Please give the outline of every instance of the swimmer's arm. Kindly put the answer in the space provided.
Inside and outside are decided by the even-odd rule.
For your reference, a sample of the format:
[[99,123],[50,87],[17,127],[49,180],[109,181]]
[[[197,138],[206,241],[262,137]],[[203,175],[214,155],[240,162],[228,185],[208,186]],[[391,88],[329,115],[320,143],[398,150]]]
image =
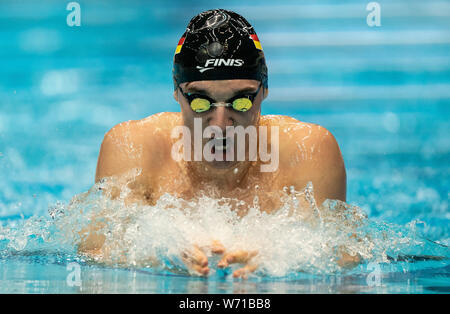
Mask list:
[[[317,205],[321,205],[326,199],[337,200],[346,202],[346,171],[343,157],[338,144],[334,136],[329,131],[322,127],[321,126],[318,136],[319,150],[316,157],[316,162],[317,168],[315,168],[319,176],[315,178],[315,197]],[[340,267],[349,269],[357,266],[361,261],[361,257],[359,254],[351,255],[345,246],[341,246],[338,251],[339,256],[337,263]],[[356,237],[355,233],[353,236]]]
[[[151,177],[157,177],[162,166],[170,157],[170,148],[166,148],[170,139],[164,130],[168,126],[179,123],[177,113],[164,113],[152,115],[142,120],[124,122],[115,126],[105,134],[99,153],[95,178],[96,183],[106,180],[100,185],[104,195],[112,199],[120,198],[122,189],[126,185],[130,192],[123,201],[125,205],[142,202],[149,204],[153,203],[152,193],[153,189]],[[82,230],[80,235],[81,239],[78,251],[107,257],[109,248],[104,247],[105,237],[102,233],[102,212],[92,218],[92,223]],[[134,170],[138,170],[139,174],[135,175]]]
[[[346,202],[346,171],[344,161],[338,144],[334,136],[326,129],[317,125],[307,124],[311,132],[306,133],[309,135],[305,140],[305,132],[300,133],[295,143],[302,149],[291,153],[297,154],[300,163],[294,167],[293,171],[294,175],[292,183],[297,191],[302,191],[308,182],[312,182],[314,190],[314,197],[319,210],[321,205],[326,199],[337,200]],[[343,246],[339,248],[339,257],[336,263],[343,268],[353,268],[361,262],[360,255],[350,255],[344,245]]]
[[[133,126],[133,122],[126,122],[117,125],[105,134],[99,153],[95,178],[95,182],[98,183],[103,179],[109,178],[107,184],[102,184],[101,188],[104,195],[112,199],[119,198],[122,187],[126,184],[130,185],[130,179],[129,174],[131,170],[141,168],[142,161],[133,154],[139,147],[135,141],[133,135],[134,131]],[[106,238],[102,231],[105,224],[102,220],[102,211],[91,218],[91,223],[79,232],[80,242],[77,250],[92,257],[101,257],[106,260],[108,248],[105,248],[104,243]],[[123,201],[128,204],[140,201],[142,194],[145,194],[145,188],[142,188],[144,183],[142,176],[138,176],[131,181],[135,190]]]
[[319,205],[323,203],[326,199],[331,199],[340,200],[346,202],[346,171],[343,157],[338,144],[334,136],[329,131],[323,128],[319,131],[318,150],[316,163],[317,169],[317,176],[314,178],[317,186],[316,200]]
[[[346,202],[346,171],[343,157],[338,144],[334,136],[325,128],[317,126],[316,135],[316,153],[312,155],[313,165],[311,168],[314,172],[312,179],[314,190],[314,196],[318,207],[327,199]],[[338,251],[338,256],[337,263],[340,267],[349,269],[357,266],[361,261],[359,254],[351,255],[345,246],[341,246]]]
[[136,149],[135,145],[137,144],[132,138],[135,132],[132,122],[124,122],[115,126],[105,134],[100,150],[97,165],[95,177],[95,183],[99,182],[102,178],[114,176],[118,176],[134,168],[141,168],[142,164],[140,159],[136,155]]
[[147,204],[152,203],[152,183],[149,177],[156,177],[160,168],[164,161],[161,155],[161,147],[164,147],[163,139],[155,134],[157,127],[147,123],[144,127],[136,121],[131,121],[116,125],[106,134],[102,143],[98,159],[95,180],[96,183],[106,178],[109,183],[101,187],[108,196],[112,199],[118,198],[123,187],[127,186],[131,191],[127,196],[124,201],[126,205],[138,202],[143,202]]
[[312,182],[314,190],[314,196],[318,207],[327,199],[346,201],[346,173],[344,161],[338,144],[334,136],[326,129],[318,125],[308,124],[311,131],[305,140],[305,132],[298,134],[294,145],[290,145],[297,149],[291,154],[297,154],[298,163],[291,168],[292,172],[292,183],[297,191],[302,191],[308,182]]

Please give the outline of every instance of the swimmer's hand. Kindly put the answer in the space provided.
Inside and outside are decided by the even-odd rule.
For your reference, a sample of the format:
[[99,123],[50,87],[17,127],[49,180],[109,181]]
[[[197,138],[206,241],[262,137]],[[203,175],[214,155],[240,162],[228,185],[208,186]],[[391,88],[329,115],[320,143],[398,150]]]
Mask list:
[[190,272],[192,271],[197,274],[205,276],[209,274],[208,259],[206,254],[202,251],[200,247],[195,245],[190,249],[186,250],[182,252],[181,257],[186,266]]
[[[245,266],[234,271],[233,273],[233,277],[246,279],[249,274],[257,269],[257,265],[253,263],[252,258],[257,255],[257,251],[247,251],[241,250],[229,252],[225,252],[225,249],[219,241],[213,241],[210,247],[212,253],[215,254],[224,254],[223,255],[217,266],[220,268],[225,268],[234,263],[243,263]],[[204,251],[199,246],[195,245],[189,250],[187,250],[182,253],[182,258],[189,270],[193,271],[197,274],[205,276],[209,274],[208,259]]]
[[234,263],[238,263],[245,264],[244,267],[238,269],[233,272],[233,277],[238,278],[247,279],[248,275],[253,272],[257,269],[257,264],[252,261],[252,258],[256,256],[259,253],[256,251],[252,251],[239,250],[227,253],[226,252],[218,264],[218,268],[225,268]]
[[337,263],[341,268],[350,269],[355,267],[361,263],[361,257],[359,254],[353,255],[347,252],[346,248],[342,245],[339,249],[339,258],[337,261]]

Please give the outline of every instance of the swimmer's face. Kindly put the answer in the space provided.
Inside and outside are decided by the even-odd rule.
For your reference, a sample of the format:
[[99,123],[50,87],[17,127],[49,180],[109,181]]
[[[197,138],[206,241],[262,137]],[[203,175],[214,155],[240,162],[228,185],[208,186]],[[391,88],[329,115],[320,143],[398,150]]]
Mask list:
[[[178,89],[174,92],[174,97],[181,107],[181,112],[185,126],[191,130],[191,134],[194,134],[194,118],[200,118],[202,122],[202,131],[209,126],[216,126],[220,128],[225,136],[227,126],[241,126],[245,128],[249,126],[257,126],[259,121],[261,104],[268,94],[268,90],[262,87],[254,99],[252,107],[248,111],[242,112],[237,111],[230,107],[214,107],[205,112],[197,113],[192,110],[188,101]],[[207,96],[212,99],[217,103],[226,103],[235,96],[245,94],[252,94],[256,92],[260,86],[260,82],[256,80],[238,79],[234,80],[223,80],[197,81],[179,84],[184,93],[193,93]],[[203,145],[210,139],[202,139]],[[223,166],[227,163],[219,163]]]

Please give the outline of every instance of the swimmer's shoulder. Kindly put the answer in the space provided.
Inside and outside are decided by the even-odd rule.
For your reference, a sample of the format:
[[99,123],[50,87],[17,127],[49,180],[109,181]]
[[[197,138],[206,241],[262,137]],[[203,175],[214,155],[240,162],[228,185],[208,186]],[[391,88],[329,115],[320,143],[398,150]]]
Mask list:
[[324,127],[317,124],[303,122],[288,116],[263,116],[266,124],[279,127],[279,161],[280,177],[284,178],[283,185],[293,185],[298,192],[305,187],[308,182],[313,182],[316,200],[319,204],[328,198],[333,199],[346,200],[346,174],[344,162],[338,143],[332,133]]
[[145,127],[153,129],[159,129],[162,131],[169,131],[169,135],[172,128],[176,126],[181,125],[182,121],[181,112],[161,112],[149,116],[145,118],[140,120],[136,120],[135,122],[138,126]]
[[181,113],[175,112],[162,112],[147,117],[140,120],[132,120],[121,123],[113,127],[109,133],[114,134],[115,138],[120,140],[120,142],[125,143],[139,149],[144,153],[142,157],[152,158],[150,160],[146,160],[146,162],[152,162],[152,164],[158,164],[169,157],[172,142],[171,135],[173,128],[180,125],[182,121]]
[[170,112],[163,112],[145,118],[140,120],[131,120],[120,123],[111,128],[105,135],[101,147],[97,165],[96,181],[102,177],[114,175],[122,173],[134,168],[143,169],[147,165],[158,167],[166,162],[170,156],[170,139],[171,129],[181,121],[181,117],[180,113]]
[[338,166],[342,169],[343,161],[341,151],[336,139],[330,131],[324,127],[318,124],[303,122],[289,116],[279,115],[267,115],[261,116],[260,125],[265,125],[269,127],[278,126],[279,135],[280,166],[284,165],[288,169],[301,165],[310,168],[314,165],[322,164],[323,165],[329,164]]
[[171,130],[174,127],[181,124],[181,114],[178,112],[163,112],[154,114],[139,120],[131,120],[120,123],[116,125],[106,134],[105,138],[109,136],[119,139],[122,139],[136,143],[143,141],[147,142],[151,138],[165,138],[170,137]]
[[290,144],[293,142],[291,141],[298,142],[300,139],[305,145],[309,145],[319,141],[327,140],[332,142],[335,139],[331,132],[324,127],[317,124],[304,122],[287,115],[263,115],[261,117],[260,124],[268,127],[278,127],[279,129],[280,140]]

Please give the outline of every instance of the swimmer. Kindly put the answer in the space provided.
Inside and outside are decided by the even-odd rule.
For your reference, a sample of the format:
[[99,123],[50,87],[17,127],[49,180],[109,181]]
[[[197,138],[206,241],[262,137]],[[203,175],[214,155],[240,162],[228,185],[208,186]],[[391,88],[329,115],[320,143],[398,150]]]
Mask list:
[[[243,217],[257,195],[261,210],[271,214],[282,205],[280,200],[283,190],[301,191],[310,181],[314,188],[314,196],[318,206],[327,199],[346,201],[346,171],[340,149],[333,135],[326,129],[318,125],[299,121],[291,117],[282,115],[261,115],[262,101],[268,97],[268,73],[262,46],[255,31],[245,18],[234,12],[220,9],[201,12],[191,20],[176,47],[173,66],[174,98],[180,105],[180,112],[162,112],[140,120],[123,122],[113,127],[105,136],[100,150],[95,178],[96,182],[108,177],[120,177],[132,169],[140,169],[139,175],[128,186],[132,191],[126,203],[141,202],[152,205],[166,192],[187,200],[195,199],[200,193],[213,197],[238,200],[231,205],[238,214]],[[258,267],[252,261],[257,251],[229,251],[218,241],[214,241],[209,248],[211,252],[223,255],[217,266],[224,268],[234,263],[245,264],[232,275],[244,278]],[[205,248],[195,246],[185,251],[182,257],[189,268],[202,275],[208,274],[209,268]],[[234,134],[226,135],[227,127],[254,128],[256,133],[245,134],[245,160],[237,160],[238,144]],[[174,129],[188,130],[185,140],[191,140],[183,149],[185,158],[174,158],[174,146],[180,139]],[[80,246],[80,251],[93,252],[100,249],[103,243],[101,236],[88,236]],[[355,263],[358,259],[343,253],[340,262],[344,265]],[[249,154],[251,137],[256,134],[257,149],[253,155]],[[221,157],[233,157],[210,160],[205,159],[205,152]],[[120,192],[120,188],[109,192],[113,199]],[[204,132],[210,126],[221,132]],[[194,156],[199,147],[202,154],[199,159]],[[261,149],[267,149],[266,159],[262,158]]]

